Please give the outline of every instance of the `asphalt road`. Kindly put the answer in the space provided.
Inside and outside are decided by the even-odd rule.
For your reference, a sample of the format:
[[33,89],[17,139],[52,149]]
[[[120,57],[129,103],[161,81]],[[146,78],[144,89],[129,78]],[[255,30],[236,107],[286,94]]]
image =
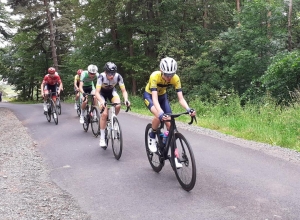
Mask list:
[[179,129],[191,143],[196,160],[197,168],[197,181],[194,189],[189,192],[184,191],[179,184],[168,162],[159,174],[155,173],[151,168],[146,156],[144,144],[144,131],[149,119],[122,112],[118,116],[123,133],[124,143],[123,153],[119,162],[114,158],[111,147],[104,151],[98,144],[99,139],[94,137],[91,131],[84,132],[72,104],[63,103],[58,125],[47,122],[42,109],[42,104],[23,105],[19,104],[1,103],[0,107],[7,107],[14,111],[19,120],[28,128],[31,135],[37,143],[37,148],[51,169],[51,178],[57,185],[77,199],[80,206],[96,220],[117,219],[142,219],[153,220],[170,219],[174,220],[185,219],[225,220],[258,219],[264,220],[271,219],[300,219],[300,165],[276,156],[271,155],[256,149],[210,136],[203,135],[190,131]]

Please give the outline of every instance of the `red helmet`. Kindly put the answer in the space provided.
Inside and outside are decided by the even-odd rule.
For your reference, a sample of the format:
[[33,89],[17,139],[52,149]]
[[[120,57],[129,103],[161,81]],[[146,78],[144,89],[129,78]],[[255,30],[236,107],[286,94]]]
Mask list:
[[48,73],[51,74],[55,74],[56,71],[55,68],[51,67],[48,69]]
[[82,69],[78,69],[77,74],[80,75],[82,75],[80,74],[84,71]]

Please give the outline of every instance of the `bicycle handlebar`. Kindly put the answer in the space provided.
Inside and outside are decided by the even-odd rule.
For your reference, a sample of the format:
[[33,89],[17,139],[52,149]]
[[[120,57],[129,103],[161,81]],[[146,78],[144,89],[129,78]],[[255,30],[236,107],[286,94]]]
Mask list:
[[[165,113],[165,115],[172,117],[170,118],[175,118],[180,116],[184,114],[189,114],[189,112],[185,112],[181,113],[173,114],[169,113]],[[191,121],[188,123],[189,125],[193,124],[194,120],[197,124],[197,121],[196,116],[189,116],[191,117]]]
[[96,95],[93,94],[86,94],[86,96],[84,96],[84,98],[83,102],[85,102],[88,96],[92,96],[92,97]]
[[132,109],[131,108],[129,105],[128,107],[126,102],[116,103],[107,103],[106,101],[104,105],[107,106],[108,105],[116,107],[114,106],[119,105],[126,105],[127,108],[126,108],[125,112],[127,112]]

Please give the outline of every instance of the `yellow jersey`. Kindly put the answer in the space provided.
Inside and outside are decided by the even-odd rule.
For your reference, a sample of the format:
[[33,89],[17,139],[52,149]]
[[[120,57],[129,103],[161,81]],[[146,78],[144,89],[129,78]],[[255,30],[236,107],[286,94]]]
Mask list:
[[74,82],[78,84],[79,84],[80,80],[80,77],[77,73],[74,78]]
[[160,71],[156,71],[151,74],[148,82],[145,88],[145,91],[151,94],[152,94],[152,91],[157,91],[158,93],[158,95],[162,95],[166,93],[167,86],[168,87],[173,85],[176,91],[177,92],[182,91],[180,79],[178,75],[176,74],[171,78],[170,82],[168,82],[162,78],[162,72]]

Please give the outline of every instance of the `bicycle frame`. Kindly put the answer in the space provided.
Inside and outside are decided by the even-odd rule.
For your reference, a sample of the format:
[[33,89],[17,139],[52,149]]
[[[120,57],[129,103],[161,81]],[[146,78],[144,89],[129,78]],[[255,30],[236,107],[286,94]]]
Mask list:
[[[187,112],[183,112],[185,113],[173,114],[165,114],[172,118],[170,120],[166,120],[161,122],[159,127],[156,132],[156,134],[158,138],[158,146],[160,150],[161,155],[164,160],[166,160],[168,159],[172,165],[173,167],[173,160],[171,160],[172,155],[172,151],[173,153],[175,149],[174,143],[175,139],[175,134],[178,133],[177,127],[175,122],[175,118],[176,118],[183,114],[190,114]],[[170,122],[170,127],[168,136],[167,141],[165,144],[163,144],[161,136],[162,136],[162,134],[161,130],[164,128],[165,122]],[[192,117],[190,122],[187,124],[192,124],[195,119],[196,122],[196,117]],[[171,155],[168,155],[168,153],[171,148]]]

